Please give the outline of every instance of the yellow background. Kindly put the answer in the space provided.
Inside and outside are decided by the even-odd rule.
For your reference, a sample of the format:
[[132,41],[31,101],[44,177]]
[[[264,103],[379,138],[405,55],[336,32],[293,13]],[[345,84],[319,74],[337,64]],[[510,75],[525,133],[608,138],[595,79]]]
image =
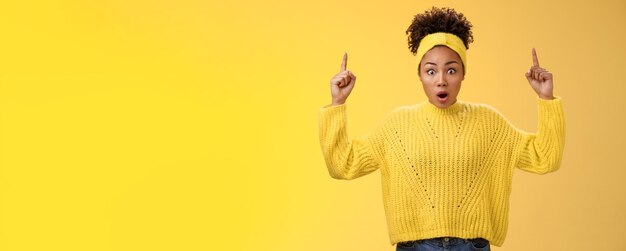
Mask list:
[[531,64],[531,47],[536,47],[541,65],[555,74],[555,94],[563,97],[567,123],[567,141],[560,171],[542,176],[515,170],[512,192],[509,231],[503,247],[492,250],[602,250],[614,248],[626,232],[625,118],[626,1],[526,1],[505,4],[500,1],[294,1],[290,0],[242,1],[81,1],[61,1],[1,1],[0,12],[0,250],[391,250],[383,211],[379,171],[353,181],[332,180],[327,172],[318,143],[317,114],[319,107],[330,103],[329,79],[338,72],[343,51],[349,52],[348,66],[359,78],[349,102],[349,132],[353,138],[372,129],[391,109],[426,99],[415,73],[416,61],[407,48],[405,32],[414,15],[432,6],[451,6],[465,14],[473,24],[475,40],[467,54],[469,68],[459,99],[493,105],[522,130],[536,130],[536,97],[523,75]]

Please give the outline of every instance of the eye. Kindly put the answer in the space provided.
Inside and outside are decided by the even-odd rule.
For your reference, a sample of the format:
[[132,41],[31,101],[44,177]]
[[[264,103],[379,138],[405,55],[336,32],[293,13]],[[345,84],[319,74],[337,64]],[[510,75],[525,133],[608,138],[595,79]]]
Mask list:
[[434,70],[430,69],[425,72],[429,75],[433,75],[434,74]]
[[448,69],[448,74],[453,74],[457,71],[453,68],[449,68],[451,69]]

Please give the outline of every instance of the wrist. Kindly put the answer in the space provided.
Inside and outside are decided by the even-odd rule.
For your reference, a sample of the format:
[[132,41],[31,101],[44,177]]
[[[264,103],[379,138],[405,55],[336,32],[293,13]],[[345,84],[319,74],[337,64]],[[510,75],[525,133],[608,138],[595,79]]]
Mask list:
[[552,95],[541,95],[540,93],[539,98],[546,100],[553,100],[555,97]]
[[333,100],[331,103],[332,106],[339,105],[341,105],[345,103],[345,100]]

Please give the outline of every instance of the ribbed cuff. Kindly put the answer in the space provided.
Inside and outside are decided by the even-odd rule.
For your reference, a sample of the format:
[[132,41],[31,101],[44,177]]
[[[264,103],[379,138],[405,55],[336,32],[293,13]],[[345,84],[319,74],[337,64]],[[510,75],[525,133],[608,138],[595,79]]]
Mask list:
[[319,134],[322,145],[327,144],[327,139],[328,141],[330,136],[345,127],[346,119],[346,103],[339,105],[328,105],[324,106],[319,109]]
[[345,103],[339,105],[335,105],[329,104],[321,107],[322,109],[329,108],[344,106],[345,107],[347,103],[343,102]]
[[[538,109],[540,119],[553,120],[562,121],[563,114],[562,99],[560,96],[555,96],[555,98],[551,100],[547,100],[537,97]],[[553,117],[558,115],[558,118]]]
[[320,124],[324,126],[342,124],[346,117],[346,103],[339,105],[334,105],[330,104],[324,106],[319,109],[319,114]]

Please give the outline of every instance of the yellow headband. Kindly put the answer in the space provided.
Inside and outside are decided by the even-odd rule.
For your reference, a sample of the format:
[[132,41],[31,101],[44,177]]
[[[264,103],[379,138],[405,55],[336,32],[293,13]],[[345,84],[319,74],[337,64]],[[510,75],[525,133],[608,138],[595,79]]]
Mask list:
[[457,36],[451,33],[437,32],[438,33],[433,33],[426,36],[420,41],[416,55],[418,59],[418,65],[421,64],[422,57],[431,49],[437,45],[444,45],[455,51],[460,57],[462,61],[465,74],[467,71],[466,54],[466,48],[462,40]]

